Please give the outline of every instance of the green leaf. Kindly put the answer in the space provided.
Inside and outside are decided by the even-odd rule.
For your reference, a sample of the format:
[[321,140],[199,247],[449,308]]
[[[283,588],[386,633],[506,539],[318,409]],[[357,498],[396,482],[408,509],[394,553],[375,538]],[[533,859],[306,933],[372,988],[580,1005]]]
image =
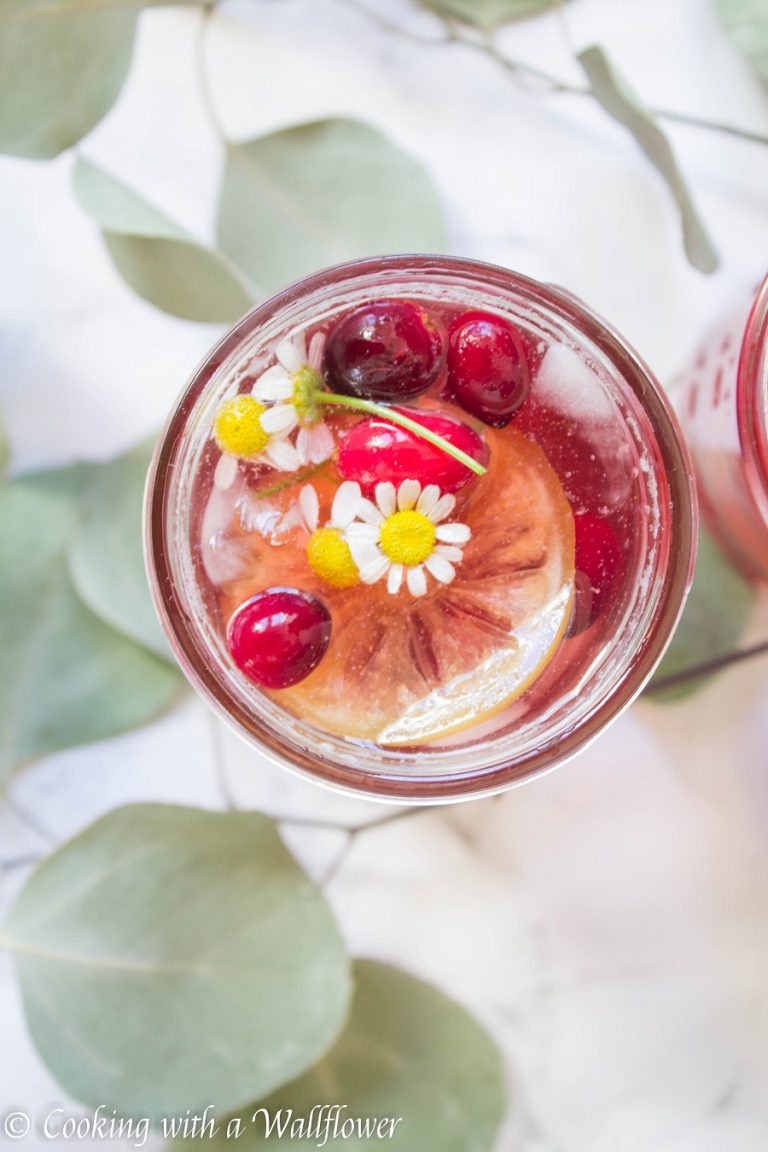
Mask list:
[[0,151],[27,158],[42,159],[55,156],[78,141],[98,123],[116,100],[129,69],[139,5],[128,3],[107,7],[96,0],[0,0]]
[[593,46],[579,53],[578,58],[589,81],[592,92],[607,113],[631,133],[642,150],[667,183],[681,215],[684,248],[689,262],[702,272],[711,273],[718,269],[719,259],[689,193],[669,142],[651,114],[599,46]]
[[177,672],[111,629],[84,607],[70,581],[64,555],[77,518],[76,494],[88,474],[84,468],[49,474],[45,480],[20,480],[0,487],[0,782],[16,764],[53,751],[108,737],[143,723],[166,708],[178,693],[180,678]]
[[229,147],[219,207],[218,233],[220,246],[246,273],[257,295],[264,295],[319,268],[355,258],[392,252],[441,250],[444,242],[441,207],[431,180],[419,162],[401,151],[371,126],[351,119],[330,119],[301,125]]
[[421,0],[425,5],[443,16],[456,18],[479,27],[489,32],[508,22],[529,17],[553,8],[563,0]]
[[0,421],[0,481],[4,478],[10,458],[10,446],[4,424]]
[[54,157],[89,133],[111,108],[120,93],[130,66],[138,17],[142,8],[160,3],[174,6],[182,4],[204,5],[210,0],[0,0],[0,151],[34,160]]
[[83,158],[77,158],[73,176],[75,193],[82,207],[101,227],[109,252],[119,272],[136,293],[157,307],[175,316],[194,321],[232,323],[252,306],[253,300],[235,267],[219,252],[199,244],[171,220],[117,179]]
[[649,685],[649,699],[665,701],[674,701],[688,696],[702,688],[710,678],[710,674],[665,687],[661,685],[666,679],[728,654],[737,647],[749,618],[756,596],[754,589],[730,564],[707,531],[702,528],[699,533],[698,551],[694,581],[684,611],[682,619],[669,648]]
[[16,482],[25,489],[41,493],[58,502],[60,513],[68,529],[72,528],[76,522],[77,503],[81,498],[87,486],[98,473],[101,465],[91,461],[78,461],[72,464],[20,474]]
[[768,79],[768,6],[765,0],[715,0],[718,14],[724,28],[738,49],[747,56],[764,79]]
[[65,552],[70,578],[80,598],[91,611],[112,628],[176,666],[155,613],[144,566],[142,517],[145,481],[155,442],[154,438],[105,463],[82,461],[63,467],[23,474],[17,481],[25,487],[66,502],[62,513],[70,524]]
[[[294,1119],[309,1116],[316,1105],[343,1104],[338,1123],[351,1118],[399,1120],[390,1139],[388,1126],[382,1127],[383,1145],[394,1152],[487,1152],[492,1148],[505,1108],[504,1069],[498,1049],[484,1029],[459,1005],[429,985],[393,967],[370,961],[358,961],[355,966],[356,990],[348,1026],[330,1054],[306,1076],[240,1113],[241,1135],[234,1140],[234,1123],[226,1140],[228,1120],[219,1121],[220,1133],[210,1143],[211,1152],[223,1152],[234,1145],[243,1150],[305,1146],[306,1140],[279,1139],[275,1130],[265,1140],[265,1108],[271,1121],[292,1110]],[[337,1135],[324,1144],[326,1152],[364,1152],[379,1140]],[[311,1140],[319,1146],[323,1136]],[[175,1147],[188,1143],[177,1139]]]
[[83,1102],[127,1115],[156,1118],[211,1106],[231,1110],[301,1074],[323,1054],[344,1024],[350,989],[348,963],[331,911],[282,844],[272,820],[253,812],[216,813],[152,804],[129,806],[110,813],[49,857],[30,879],[12,911],[0,943],[14,952],[29,1028],[42,1059],[66,1091]]
[[96,466],[82,493],[78,522],[68,548],[69,571],[80,598],[98,616],[113,628],[166,659],[172,659],[153,607],[144,565],[142,538],[142,508],[145,482],[154,444],[144,444],[106,464]]

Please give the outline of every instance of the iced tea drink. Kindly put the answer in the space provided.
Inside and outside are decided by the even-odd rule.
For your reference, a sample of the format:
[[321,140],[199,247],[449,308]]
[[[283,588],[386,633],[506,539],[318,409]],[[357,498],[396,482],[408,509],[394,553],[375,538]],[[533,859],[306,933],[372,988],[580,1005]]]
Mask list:
[[219,345],[191,382],[160,443],[148,491],[147,546],[155,597],[171,642],[190,679],[245,736],[279,762],[341,787],[404,800],[434,800],[492,791],[552,766],[576,752],[628,703],[650,675],[677,620],[690,579],[695,525],[689,465],[668,405],[644,367],[611,331],[571,296],[500,269],[461,260],[397,257],[346,265],[312,277],[250,313]]
[[768,277],[756,294],[746,296],[715,326],[699,350],[685,377],[682,407],[682,417],[694,461],[702,513],[708,526],[735,563],[752,579],[768,580]]

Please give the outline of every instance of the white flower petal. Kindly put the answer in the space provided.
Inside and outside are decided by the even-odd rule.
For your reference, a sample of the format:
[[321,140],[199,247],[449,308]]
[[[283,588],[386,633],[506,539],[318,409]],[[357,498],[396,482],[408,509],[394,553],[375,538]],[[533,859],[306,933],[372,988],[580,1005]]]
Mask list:
[[380,526],[355,521],[347,526],[344,532],[345,537],[348,541],[357,540],[362,540],[378,542],[380,534]]
[[396,495],[396,490],[394,484],[390,482],[381,482],[376,485],[375,492],[375,501],[385,518],[391,515],[395,512],[397,506]]
[[236,457],[225,453],[221,455],[214,471],[213,481],[216,488],[223,491],[229,489],[236,479],[238,472],[238,461]]
[[296,412],[293,406],[289,404],[278,404],[264,411],[259,418],[260,426],[271,436],[276,436],[280,437],[286,435],[296,427],[298,420]]
[[378,581],[388,571],[391,562],[385,555],[378,553],[377,557],[371,560],[359,569],[361,581],[366,584],[372,584]]
[[443,520],[450,515],[454,508],[457,500],[453,494],[445,494],[435,503],[428,515],[430,520],[436,524]]
[[376,563],[382,554],[374,542],[360,538],[347,540],[353,560],[359,571]]
[[292,395],[293,385],[288,374],[282,366],[278,364],[269,368],[254,382],[251,392],[256,399],[263,402],[273,402],[287,399]]
[[457,563],[461,561],[463,557],[463,552],[461,548],[455,546],[445,545],[438,545],[435,549],[435,555],[441,556],[446,560],[453,563]]
[[295,527],[302,527],[302,519],[300,511],[296,504],[291,504],[287,512],[280,518],[275,530],[278,533],[288,532]]
[[320,369],[326,342],[326,334],[322,331],[314,333],[309,343],[308,360],[309,365],[317,371],[321,370]]
[[306,353],[300,346],[297,338],[293,339],[286,339],[280,342],[275,350],[275,354],[278,362],[288,373],[292,374],[298,371],[306,361]]
[[309,428],[309,458],[312,463],[319,464],[325,461],[332,455],[334,448],[334,440],[331,429],[322,421]]
[[309,430],[306,427],[301,426],[298,431],[295,443],[296,448],[302,467],[310,462]]
[[302,364],[306,363],[308,359],[307,352],[307,339],[305,330],[301,330],[293,336],[292,340],[295,348],[300,358]]
[[399,510],[408,510],[413,508],[417,502],[421,492],[421,486],[418,480],[412,479],[405,479],[400,484],[397,495],[397,501]]
[[295,448],[289,441],[282,439],[272,439],[268,445],[264,454],[270,464],[279,470],[288,472],[295,471],[300,465],[298,453]]
[[410,593],[415,597],[420,597],[426,594],[427,590],[427,583],[423,565],[407,568],[407,586]]
[[319,521],[319,503],[316,491],[312,485],[304,485],[300,491],[298,501],[300,510],[305,524],[309,531],[313,532],[317,529]]
[[440,490],[437,485],[431,484],[424,488],[417,502],[416,509],[424,515],[429,516],[433,509],[438,503],[440,496]]
[[362,520],[370,524],[380,525],[384,521],[384,517],[374,503],[367,499],[361,498],[357,508],[356,515]]
[[438,525],[436,529],[436,539],[442,543],[463,545],[467,543],[471,536],[471,531],[468,526],[454,521],[453,523]]
[[404,569],[403,565],[398,563],[393,563],[390,568],[387,579],[387,589],[390,594],[395,594],[399,592],[403,581]]
[[425,562],[425,566],[428,572],[437,580],[443,584],[447,584],[452,581],[455,575],[455,570],[452,564],[448,560],[434,552]]
[[338,489],[334,497],[331,510],[331,524],[335,527],[343,529],[350,525],[356,516],[358,507],[362,498],[359,484],[354,481],[344,481]]

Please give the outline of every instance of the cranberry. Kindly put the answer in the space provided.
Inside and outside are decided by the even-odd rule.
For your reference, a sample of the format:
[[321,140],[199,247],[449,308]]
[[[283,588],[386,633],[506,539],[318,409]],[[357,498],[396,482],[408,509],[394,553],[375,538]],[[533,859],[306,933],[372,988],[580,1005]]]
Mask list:
[[326,352],[326,368],[331,385],[338,391],[380,401],[395,401],[413,398],[431,387],[438,379],[444,366],[445,353],[442,333],[428,314],[413,303],[400,300],[383,300],[357,308],[342,318],[330,334]]
[[466,410],[496,428],[505,426],[527,398],[530,385],[530,373],[525,340],[518,330],[502,318],[482,311],[469,311],[458,316],[450,326],[448,356],[448,389]]
[[324,604],[309,593],[289,588],[270,588],[245,601],[230,618],[227,635],[230,652],[235,663],[248,678],[262,687],[285,688],[300,682],[318,665],[328,646],[331,633],[331,617]]
[[615,586],[622,564],[622,553],[616,533],[606,520],[590,512],[576,513],[574,518],[575,534],[575,566],[578,574],[582,572],[591,588],[591,610],[589,616],[589,623],[595,620],[605,606],[608,597]]
[[[366,495],[372,495],[378,482],[391,481],[397,486],[402,479],[418,479],[423,485],[436,484],[444,492],[457,492],[475,475],[466,465],[411,431],[377,417],[363,420],[342,437],[339,444],[338,467],[345,479],[357,481]],[[407,409],[397,409],[485,465],[488,458],[487,446],[478,434],[466,424],[448,415]]]

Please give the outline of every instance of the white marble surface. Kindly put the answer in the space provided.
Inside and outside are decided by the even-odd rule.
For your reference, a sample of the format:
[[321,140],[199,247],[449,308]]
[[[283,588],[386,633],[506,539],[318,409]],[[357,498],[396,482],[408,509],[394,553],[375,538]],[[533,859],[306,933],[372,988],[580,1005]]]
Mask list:
[[[768,1130],[768,665],[757,663],[729,671],[692,702],[664,709],[641,701],[572,766],[503,798],[418,815],[359,836],[329,888],[349,945],[357,952],[395,960],[441,985],[474,1009],[499,1039],[508,1060],[511,1108],[499,1152],[765,1152]],[[724,260],[720,274],[706,279],[686,266],[668,193],[629,139],[586,99],[528,92],[479,56],[456,48],[425,49],[387,35],[340,0],[226,3],[211,32],[214,94],[229,132],[238,137],[335,112],[367,117],[427,162],[446,200],[453,250],[493,260],[569,287],[611,318],[665,379],[674,378],[711,316],[739,289],[763,274],[768,237],[768,149],[682,127],[670,132]],[[0,319],[4,352],[0,397],[18,468],[114,453],[155,428],[216,330],[169,319],[133,297],[114,274],[97,234],[75,205],[68,187],[70,156],[44,166],[2,159]],[[217,760],[238,802],[272,811],[356,821],[380,814],[373,805],[332,796],[269,767],[218,727],[192,697],[164,720],[121,738],[50,757],[20,774],[0,815],[1,858],[23,860],[125,801],[153,799],[216,807],[223,803]],[[566,13],[513,26],[501,39],[511,54],[576,79],[570,51],[599,39],[650,103],[768,131],[767,95],[718,30],[710,0],[573,0]],[[143,15],[135,68],[120,103],[82,148],[120,173],[200,236],[208,234],[220,158],[196,92],[191,60],[197,17],[163,9]],[[39,1113],[62,1099],[27,1037],[10,960],[0,956],[0,1113],[16,1107]],[[344,841],[340,833],[286,829],[291,847],[320,875]],[[0,874],[0,903],[5,910],[25,874],[21,866]],[[390,18],[407,18],[407,4],[377,2]],[[32,1137],[18,1147],[49,1147]]]

